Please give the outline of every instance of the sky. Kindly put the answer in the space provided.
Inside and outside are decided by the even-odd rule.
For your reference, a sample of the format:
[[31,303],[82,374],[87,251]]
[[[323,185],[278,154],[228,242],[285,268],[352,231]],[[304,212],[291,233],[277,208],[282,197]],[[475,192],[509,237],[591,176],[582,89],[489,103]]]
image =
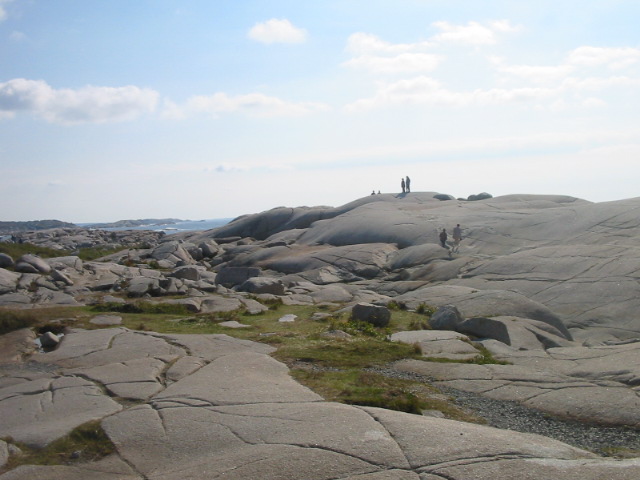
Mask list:
[[55,219],[78,223],[147,218],[213,219],[255,213],[279,206],[338,206],[374,192],[398,193],[401,177],[410,176],[412,191],[434,191],[460,198],[486,191],[494,196],[517,193],[570,195],[598,203],[640,196],[640,3],[636,0],[484,0],[111,0],[103,2],[80,0],[0,0],[0,221]]

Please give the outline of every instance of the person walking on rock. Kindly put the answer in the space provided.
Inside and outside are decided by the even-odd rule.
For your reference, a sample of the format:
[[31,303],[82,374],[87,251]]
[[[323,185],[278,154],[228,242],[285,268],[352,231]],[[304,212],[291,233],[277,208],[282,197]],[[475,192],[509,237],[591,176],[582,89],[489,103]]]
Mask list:
[[406,193],[410,193],[410,180],[409,176],[406,176],[406,182],[405,180],[406,189]]
[[444,248],[448,248],[446,244],[447,238],[448,240],[448,235],[445,228],[444,230],[444,227],[440,233],[439,237],[441,245]]
[[401,182],[402,193],[405,193],[405,179],[403,178],[402,177]]
[[455,228],[454,226],[453,232],[453,236],[454,244],[453,251],[456,252],[458,251],[460,243],[462,239],[462,233],[461,229],[460,224],[457,224]]

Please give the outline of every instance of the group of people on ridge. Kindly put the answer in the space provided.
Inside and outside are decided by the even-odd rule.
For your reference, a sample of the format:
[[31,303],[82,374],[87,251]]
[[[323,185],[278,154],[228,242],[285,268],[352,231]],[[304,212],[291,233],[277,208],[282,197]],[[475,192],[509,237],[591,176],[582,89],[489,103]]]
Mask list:
[[[453,246],[450,251],[450,254],[458,251],[460,243],[462,239],[462,231],[459,223],[453,230],[453,239],[454,241]],[[448,238],[447,230],[443,228],[439,235],[440,242],[442,247],[450,250],[446,243]]]
[[410,193],[410,180],[409,176],[406,176],[406,178],[402,178],[401,181],[402,194],[403,193]]

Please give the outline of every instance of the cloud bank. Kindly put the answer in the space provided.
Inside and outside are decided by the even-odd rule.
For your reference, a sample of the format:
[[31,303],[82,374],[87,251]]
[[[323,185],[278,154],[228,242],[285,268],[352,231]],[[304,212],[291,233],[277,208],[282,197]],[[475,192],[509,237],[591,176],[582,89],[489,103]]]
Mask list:
[[258,23],[251,28],[248,33],[248,38],[265,44],[280,43],[292,44],[305,42],[307,38],[307,34],[306,30],[296,27],[288,19],[277,19],[273,18],[264,22]]
[[31,113],[53,123],[70,124],[115,122],[134,119],[144,114],[153,112],[157,105],[159,94],[153,90],[134,86],[114,87],[102,87],[88,86],[77,89],[54,89],[42,80],[32,80],[17,78],[0,84],[0,113],[5,117],[12,117],[19,113]]

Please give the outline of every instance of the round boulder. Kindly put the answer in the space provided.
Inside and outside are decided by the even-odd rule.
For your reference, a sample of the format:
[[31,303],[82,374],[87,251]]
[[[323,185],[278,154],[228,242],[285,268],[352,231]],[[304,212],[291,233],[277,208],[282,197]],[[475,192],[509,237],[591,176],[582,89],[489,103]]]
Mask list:
[[352,309],[352,319],[370,323],[376,327],[384,327],[388,325],[390,320],[391,314],[388,308],[383,306],[379,306],[367,303],[357,303]]
[[47,274],[51,272],[51,266],[41,258],[35,255],[31,254],[26,254],[21,256],[16,263],[16,270],[25,273],[42,273]]
[[460,323],[464,321],[458,309],[453,305],[445,305],[438,308],[438,310],[430,317],[429,323],[432,329],[437,330],[450,330],[455,331]]
[[10,268],[14,266],[15,265],[13,260],[12,257],[4,253],[0,253],[0,268]]

